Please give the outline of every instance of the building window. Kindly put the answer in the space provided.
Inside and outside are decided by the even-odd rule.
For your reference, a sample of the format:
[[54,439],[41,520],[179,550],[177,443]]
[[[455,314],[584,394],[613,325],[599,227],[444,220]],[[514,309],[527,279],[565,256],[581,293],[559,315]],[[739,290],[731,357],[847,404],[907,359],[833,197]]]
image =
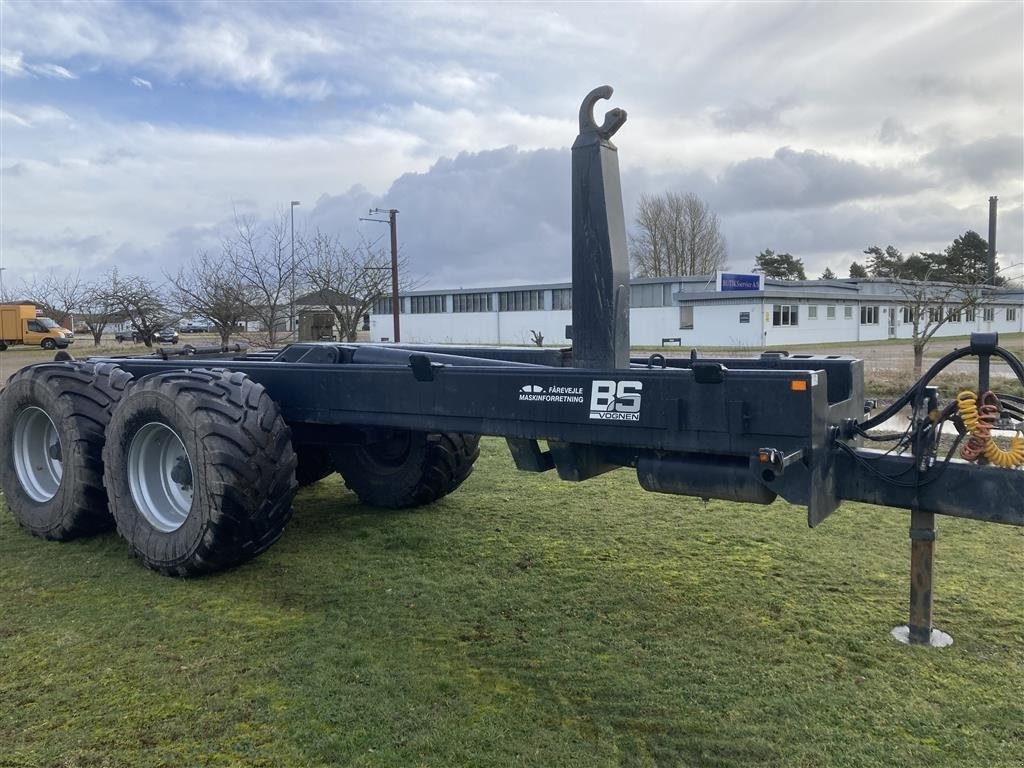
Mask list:
[[826,305],[826,319],[835,319],[836,315],[836,309],[835,305]]
[[961,314],[959,309],[948,309],[946,317],[947,321],[951,323],[959,323],[961,318]]
[[929,322],[935,323],[940,321],[942,317],[942,307],[930,307],[928,311],[929,313]]
[[902,308],[903,319],[903,323],[908,324],[912,324],[915,320],[915,315],[918,314],[913,307],[908,307],[906,306]]
[[659,283],[657,284],[646,284],[632,285],[630,291],[630,305],[633,307],[651,307],[664,306],[668,305],[666,301],[666,294],[670,292],[665,290],[671,286]]
[[427,295],[425,296],[412,296],[410,301],[412,314],[442,313],[446,311],[446,295]]
[[966,322],[974,322],[976,319],[976,309],[972,307],[965,310],[965,318]]
[[852,319],[853,315],[853,310],[852,306],[844,306],[844,319]]
[[694,329],[693,306],[680,307],[680,329]]
[[[372,312],[373,314],[386,315],[392,315],[392,300],[389,296],[388,298],[381,298],[374,302]],[[400,298],[399,305],[399,311],[403,312],[404,310],[403,304]]]
[[817,319],[818,315],[818,305],[809,305],[807,311],[807,315],[808,319]]
[[1006,308],[1006,321],[1012,322],[1016,320],[1016,308]]
[[456,294],[453,297],[453,308],[455,313],[478,312],[487,312],[492,311],[492,294],[485,292],[476,293]]
[[860,325],[875,325],[879,324],[879,306],[861,306],[860,311]]
[[565,288],[563,289],[552,289],[552,310],[572,310],[572,288]]
[[739,324],[750,324],[750,312],[739,312]]
[[994,308],[983,308],[983,321],[990,322],[994,321]]
[[544,310],[543,294],[544,290],[522,290],[520,291],[507,291],[499,294],[499,307],[500,311],[519,311]]
[[794,326],[798,325],[798,321],[799,313],[797,305],[783,305],[775,304],[773,307],[773,326]]

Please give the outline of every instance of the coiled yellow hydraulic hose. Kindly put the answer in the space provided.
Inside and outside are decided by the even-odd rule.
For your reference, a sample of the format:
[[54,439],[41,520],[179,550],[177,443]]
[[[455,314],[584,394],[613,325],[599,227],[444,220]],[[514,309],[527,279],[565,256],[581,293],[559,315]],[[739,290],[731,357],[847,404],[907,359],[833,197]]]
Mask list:
[[961,391],[957,399],[957,406],[962,422],[969,432],[969,437],[961,452],[961,457],[969,461],[975,461],[983,455],[992,465],[1004,468],[1012,468],[1024,466],[1024,436],[1016,435],[1012,438],[1009,449],[1004,449],[997,445],[991,435],[991,431],[998,419],[1000,408],[998,398],[991,392],[983,393],[980,406],[976,394],[971,391]]

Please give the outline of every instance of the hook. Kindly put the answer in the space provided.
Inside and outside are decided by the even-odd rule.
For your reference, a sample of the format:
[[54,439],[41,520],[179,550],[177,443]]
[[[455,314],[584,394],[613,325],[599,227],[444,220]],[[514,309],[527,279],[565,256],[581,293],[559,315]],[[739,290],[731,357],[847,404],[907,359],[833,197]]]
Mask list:
[[607,84],[594,89],[585,97],[580,108],[579,117],[580,134],[594,131],[601,139],[608,140],[623,125],[627,117],[626,110],[615,108],[607,112],[603,123],[599,126],[595,123],[594,114],[594,108],[597,101],[603,99],[609,99],[615,90]]

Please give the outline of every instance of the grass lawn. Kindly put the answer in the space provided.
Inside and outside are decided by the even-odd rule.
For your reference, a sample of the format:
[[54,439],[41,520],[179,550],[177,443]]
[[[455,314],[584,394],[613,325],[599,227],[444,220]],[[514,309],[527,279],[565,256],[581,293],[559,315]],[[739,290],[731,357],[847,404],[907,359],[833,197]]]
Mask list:
[[644,494],[626,469],[580,485],[515,472],[502,441],[485,440],[477,471],[457,493],[420,512],[381,513],[359,506],[335,477],[299,493],[295,518],[280,543],[254,563],[214,577],[182,582],[157,576],[128,559],[125,545],[113,534],[61,546],[22,535],[5,509],[0,514],[0,763],[5,766],[596,766],[1024,766],[1024,530],[941,518],[937,566],[936,623],[956,639],[945,651],[905,647],[889,639],[889,628],[905,621],[908,584],[908,514],[850,504],[816,531],[807,530],[802,511],[782,503],[763,508]]

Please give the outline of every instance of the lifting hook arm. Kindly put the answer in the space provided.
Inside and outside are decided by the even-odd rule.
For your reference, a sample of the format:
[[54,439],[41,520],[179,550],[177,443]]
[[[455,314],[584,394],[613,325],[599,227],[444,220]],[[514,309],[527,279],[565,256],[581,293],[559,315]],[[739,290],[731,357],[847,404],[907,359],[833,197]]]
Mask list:
[[594,89],[586,96],[581,105],[579,115],[579,129],[580,133],[577,143],[589,143],[586,139],[602,141],[608,141],[626,121],[627,115],[626,111],[620,108],[615,108],[607,112],[603,123],[598,127],[594,118],[594,108],[598,100],[611,98],[614,89],[607,84]]

